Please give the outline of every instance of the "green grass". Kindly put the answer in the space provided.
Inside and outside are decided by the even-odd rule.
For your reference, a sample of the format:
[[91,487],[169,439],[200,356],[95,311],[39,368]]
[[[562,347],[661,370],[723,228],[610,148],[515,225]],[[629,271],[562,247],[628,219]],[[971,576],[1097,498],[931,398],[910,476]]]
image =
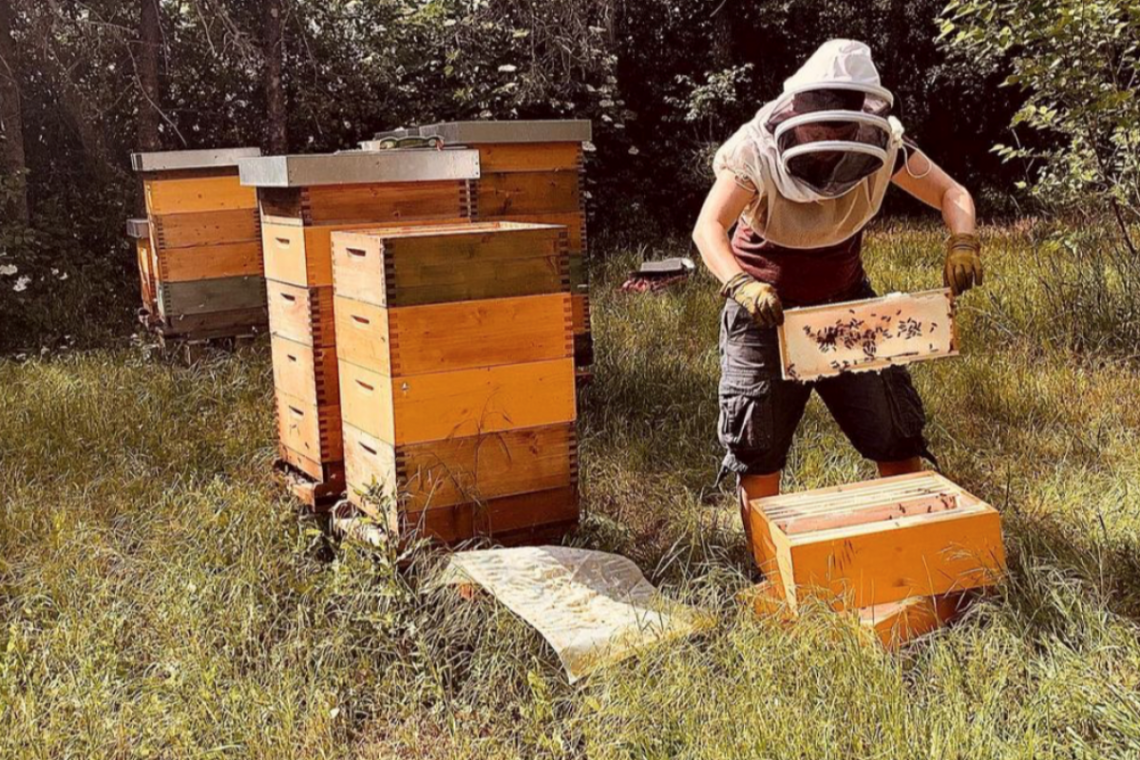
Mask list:
[[[627,553],[666,591],[712,610],[719,625],[703,637],[658,649],[570,689],[542,639],[494,603],[424,590],[437,555],[398,573],[388,552],[328,541],[317,521],[299,516],[268,472],[274,449],[267,352],[212,358],[192,370],[173,368],[126,347],[0,364],[0,757],[251,757],[932,758],[1140,758],[1140,389],[1135,365],[1103,340],[1072,340],[1106,328],[1054,310],[1047,285],[1057,270],[1031,251],[1031,228],[993,231],[987,238],[988,282],[961,310],[964,357],[914,368],[930,417],[929,436],[947,474],[1003,511],[1011,562],[1010,579],[961,624],[894,655],[866,645],[850,619],[814,609],[790,629],[756,618],[732,600],[748,582],[749,565],[730,495],[712,485],[721,452],[715,438],[717,297],[707,276],[661,295],[629,296],[613,290],[640,253],[615,249],[595,277],[596,381],[583,396],[583,467],[586,520],[574,543]],[[879,291],[938,286],[941,235],[932,227],[899,227],[871,234],[867,256]],[[792,489],[832,484],[872,475],[814,400],[793,451],[787,482]]]

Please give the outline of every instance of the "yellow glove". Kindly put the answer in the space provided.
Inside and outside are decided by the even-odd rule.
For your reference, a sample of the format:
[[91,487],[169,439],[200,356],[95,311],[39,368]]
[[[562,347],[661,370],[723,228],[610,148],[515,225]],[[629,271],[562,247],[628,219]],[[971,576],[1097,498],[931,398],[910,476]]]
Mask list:
[[782,324],[784,320],[782,304],[774,287],[769,284],[760,282],[747,273],[741,272],[725,283],[720,292],[722,296],[731,298],[747,311],[761,328],[770,328]]
[[983,269],[980,257],[980,242],[975,234],[953,234],[947,239],[944,269],[944,284],[951,289],[953,294],[957,296],[975,286],[981,286],[983,282]]

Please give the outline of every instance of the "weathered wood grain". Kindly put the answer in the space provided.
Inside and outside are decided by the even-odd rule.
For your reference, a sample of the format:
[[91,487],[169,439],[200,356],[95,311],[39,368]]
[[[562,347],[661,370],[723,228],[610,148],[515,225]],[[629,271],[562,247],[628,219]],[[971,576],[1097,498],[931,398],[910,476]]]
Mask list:
[[242,186],[237,176],[213,176],[182,179],[165,179],[151,178],[143,180],[147,210],[151,217],[170,215],[257,208],[257,194],[254,188]]
[[266,287],[264,278],[257,276],[242,276],[184,282],[160,282],[158,289],[158,302],[160,313],[166,318],[182,315],[204,314],[214,312],[226,312],[264,307],[266,300]]
[[297,461],[289,460],[295,466],[316,479],[323,478],[323,464],[343,461],[343,449],[340,414],[336,406],[319,407],[306,403],[302,400],[288,395],[278,388],[275,392],[279,444],[294,453]]
[[346,476],[349,487],[363,493],[373,486],[398,503],[400,510],[416,512],[530,492],[569,487],[577,482],[577,447],[574,426],[570,424],[524,429],[394,447],[346,423],[344,427]]
[[504,223],[488,223],[472,225],[457,225],[446,231],[384,230],[333,233],[334,282],[338,294],[367,303],[391,307],[570,292],[567,236],[562,228]]
[[263,273],[261,245],[257,240],[247,242],[183,248],[160,249],[157,256],[160,280],[165,283],[186,282],[248,276],[261,277]]
[[573,352],[570,297],[564,293],[526,297],[490,299],[388,309],[337,295],[335,309],[338,352],[341,359],[385,375],[402,376],[568,358]]
[[237,210],[213,211],[151,216],[151,225],[155,240],[160,249],[169,249],[260,241],[260,221],[256,209],[235,209]]
[[492,174],[478,179],[476,206],[479,219],[510,215],[555,214],[570,214],[582,211],[582,198],[579,175],[575,172],[535,172],[529,173]]
[[304,345],[331,349],[336,346],[333,291],[331,287],[307,288],[269,280],[267,284],[267,294],[270,330],[273,334],[295,341]]
[[313,407],[339,406],[339,386],[336,349],[309,346],[274,334],[271,338],[271,352],[275,387],[287,395],[300,400]]
[[493,174],[527,172],[551,172],[556,171],[579,172],[583,166],[583,151],[581,143],[559,142],[550,143],[490,143],[477,145],[480,157],[480,169],[483,177]]
[[393,378],[344,361],[340,362],[341,402],[345,421],[378,439],[398,445],[491,433],[519,428],[538,427],[574,421],[576,417],[574,367],[572,358]]

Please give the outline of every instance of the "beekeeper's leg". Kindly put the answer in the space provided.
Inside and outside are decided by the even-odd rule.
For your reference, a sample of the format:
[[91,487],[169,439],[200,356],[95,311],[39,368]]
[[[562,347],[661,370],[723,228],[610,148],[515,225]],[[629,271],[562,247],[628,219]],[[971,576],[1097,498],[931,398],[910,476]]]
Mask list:
[[905,367],[894,366],[877,373],[872,372],[843,375],[819,381],[817,387],[818,392],[847,437],[863,456],[877,463],[880,475],[884,477],[920,471],[924,468],[920,457],[934,458],[929,454],[923,434],[926,419],[922,402]]
[[719,389],[719,414],[718,437],[726,451],[721,473],[738,475],[740,505],[746,533],[751,539],[747,500],[779,493],[780,473],[786,465],[787,453],[811,392],[811,386],[783,380],[780,369],[778,341],[775,329],[758,327],[748,313],[733,301],[728,301],[722,314],[720,350],[722,371]]

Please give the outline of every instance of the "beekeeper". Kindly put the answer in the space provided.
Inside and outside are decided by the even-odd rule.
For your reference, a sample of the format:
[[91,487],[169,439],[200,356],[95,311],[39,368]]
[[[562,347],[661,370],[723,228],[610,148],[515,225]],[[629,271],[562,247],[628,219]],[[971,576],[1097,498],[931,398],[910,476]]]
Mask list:
[[941,212],[948,229],[943,280],[957,295],[983,282],[972,196],[905,138],[901,124],[891,114],[894,98],[883,86],[867,45],[852,40],[833,40],[822,45],[784,85],[783,95],[768,103],[717,152],[714,162],[716,177],[692,235],[707,266],[723,285],[720,348],[721,361],[719,439],[727,450],[722,471],[738,475],[745,527],[748,531],[747,500],[777,494],[792,439],[812,390],[816,390],[852,444],[886,476],[920,470],[922,456],[929,456],[924,436],[925,413],[906,368],[895,366],[878,373],[846,374],[809,383],[782,380],[776,326],[783,321],[783,309],[874,297],[861,260],[862,230],[879,210],[888,187],[892,183]]

